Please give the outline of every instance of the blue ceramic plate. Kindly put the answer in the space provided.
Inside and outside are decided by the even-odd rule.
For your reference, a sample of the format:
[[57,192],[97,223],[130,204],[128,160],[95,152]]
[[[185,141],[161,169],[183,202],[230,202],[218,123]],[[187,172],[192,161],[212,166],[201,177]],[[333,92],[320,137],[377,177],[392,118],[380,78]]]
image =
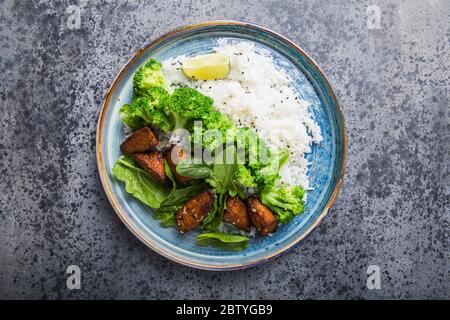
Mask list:
[[[155,251],[172,260],[192,267],[216,270],[226,270],[250,267],[266,261],[275,257],[296,245],[318,225],[325,215],[335,199],[342,181],[346,150],[346,138],[344,124],[339,105],[329,83],[315,62],[293,42],[268,29],[248,23],[233,21],[213,21],[178,29],[156,40],[135,54],[118,74],[107,94],[103,103],[97,130],[97,158],[100,177],[107,196],[117,214],[126,225],[138,238]],[[119,111],[120,107],[132,99],[132,77],[137,69],[150,58],[161,60],[180,55],[193,55],[211,51],[218,38],[230,38],[236,41],[249,41],[268,50],[279,67],[289,74],[293,81],[292,85],[302,98],[310,102],[312,106],[311,111],[316,122],[320,125],[324,140],[319,146],[315,146],[312,153],[307,156],[312,165],[309,171],[310,186],[315,189],[309,192],[305,213],[296,217],[291,223],[283,225],[270,237],[256,237],[252,239],[249,247],[243,252],[230,252],[208,247],[203,247],[195,245],[196,230],[185,235],[180,235],[176,228],[163,228],[152,216],[152,210],[126,193],[122,182],[115,180],[111,172],[115,162],[120,156],[120,145],[124,137]]]

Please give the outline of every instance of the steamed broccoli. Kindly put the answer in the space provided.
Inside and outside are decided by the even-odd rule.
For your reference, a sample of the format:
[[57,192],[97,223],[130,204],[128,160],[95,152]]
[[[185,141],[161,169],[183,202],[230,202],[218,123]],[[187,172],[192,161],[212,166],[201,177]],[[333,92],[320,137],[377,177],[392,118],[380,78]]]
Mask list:
[[172,124],[162,109],[165,102],[168,98],[168,94],[166,90],[160,87],[153,87],[153,88],[146,90],[142,97],[134,98],[131,104],[126,104],[121,108],[120,113],[123,122],[133,129],[137,129],[145,125],[150,125],[166,132],[170,131],[172,127]]
[[144,95],[145,91],[153,87],[165,87],[165,81],[164,76],[162,71],[162,67],[161,63],[154,59],[151,59],[144,65],[138,69],[134,76],[133,81],[133,90],[135,96],[140,96]]
[[[242,165],[238,168],[237,179],[240,184],[247,187],[258,187],[259,190],[273,188],[281,177],[279,173],[280,169],[288,160],[288,152],[285,150],[274,152],[267,149],[267,154],[263,156],[259,153],[260,158],[255,161],[250,161],[244,165]],[[263,157],[265,161],[259,160]]]
[[145,125],[144,120],[141,116],[141,113],[140,106],[134,102],[130,104],[126,104],[122,106],[119,112],[123,122],[131,128],[135,130],[140,128],[144,126]]
[[152,87],[148,89],[143,91],[143,96],[144,96],[148,97],[151,101],[157,103],[161,110],[163,107],[163,103],[169,98],[169,94],[167,90],[165,88],[161,87]]
[[265,167],[263,167],[256,169],[253,168],[248,165],[244,165],[240,164],[238,168],[236,175],[236,179],[239,184],[245,187],[256,188],[260,190],[265,189],[271,188],[276,185],[281,177],[277,171],[271,174],[265,174],[264,171]]
[[238,183],[245,187],[254,188],[258,187],[254,177],[249,169],[243,164],[239,164],[237,170],[235,174],[235,177]]
[[255,131],[248,127],[243,127],[235,130],[235,138],[236,144],[238,151],[242,149],[245,151],[246,162],[250,168],[256,170],[268,163],[271,152],[264,140],[260,138],[260,137]]
[[287,162],[289,155],[286,150],[275,152],[270,149],[266,143],[255,131],[248,127],[244,127],[235,129],[235,141],[238,153],[245,157],[240,156],[239,160],[245,160],[245,164],[239,166],[237,174],[237,181],[243,186],[261,189],[270,188],[275,185],[280,178],[279,171],[281,167]]
[[286,186],[282,186],[277,188],[266,189],[262,191],[260,195],[262,203],[272,210],[272,212],[276,214],[278,220],[283,223],[286,223],[290,221],[297,215],[304,212],[304,204],[303,200],[305,192],[303,188],[299,186],[288,187]]
[[[199,119],[202,121],[203,135],[203,141],[202,145],[212,150],[225,143],[226,140],[227,130],[232,129],[234,125],[230,118],[226,116],[215,110],[213,110],[205,114]],[[217,134],[207,136],[203,133],[207,130],[214,130]]]
[[233,122],[231,120],[228,116],[224,115],[217,111],[214,110],[204,115],[200,118],[203,122],[203,126],[208,129],[217,129],[222,132],[225,137],[225,135],[227,130],[233,128],[234,126]]
[[190,88],[178,88],[173,93],[167,101],[166,101],[164,109],[166,113],[174,125],[176,129],[182,128],[191,129],[192,122],[195,120],[200,120],[207,114],[213,110],[213,100],[194,89]]
[[282,150],[271,153],[268,159],[268,163],[257,168],[254,171],[255,178],[259,186],[264,188],[268,188],[274,186],[280,178],[279,172],[281,167],[288,161],[289,155],[286,150]]

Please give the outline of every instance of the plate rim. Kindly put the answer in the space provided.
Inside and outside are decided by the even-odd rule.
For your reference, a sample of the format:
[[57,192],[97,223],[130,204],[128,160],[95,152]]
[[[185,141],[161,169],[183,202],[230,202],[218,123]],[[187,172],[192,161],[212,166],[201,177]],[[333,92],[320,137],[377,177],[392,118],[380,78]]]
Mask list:
[[[298,45],[288,38],[270,29],[254,23],[236,20],[208,20],[203,22],[188,25],[176,28],[158,37],[134,53],[131,57],[121,68],[115,77],[112,83],[106,92],[102,102],[99,114],[96,133],[96,151],[97,167],[103,189],[112,207],[120,219],[129,230],[142,242],[148,247],[159,254],[173,261],[186,266],[204,270],[221,271],[243,269],[253,267],[272,260],[294,248],[311,233],[322,221],[334,203],[339,193],[343,181],[347,159],[348,145],[348,138],[344,116],[342,114],[340,101],[336,96],[328,79],[325,75],[323,71],[313,59]],[[242,263],[230,263],[219,265],[191,261],[187,259],[174,255],[163,247],[159,247],[155,244],[143,237],[140,232],[129,219],[118,202],[111,190],[103,160],[103,129],[108,107],[110,103],[112,95],[118,84],[132,64],[147,51],[164,40],[186,30],[210,26],[219,26],[221,25],[235,25],[252,28],[269,34],[287,42],[291,46],[310,63],[315,67],[318,72],[323,78],[326,85],[336,106],[337,115],[341,124],[342,148],[342,157],[339,169],[339,175],[336,181],[336,185],[327,203],[322,211],[314,222],[304,233],[289,243],[283,246],[275,252],[266,257]]]

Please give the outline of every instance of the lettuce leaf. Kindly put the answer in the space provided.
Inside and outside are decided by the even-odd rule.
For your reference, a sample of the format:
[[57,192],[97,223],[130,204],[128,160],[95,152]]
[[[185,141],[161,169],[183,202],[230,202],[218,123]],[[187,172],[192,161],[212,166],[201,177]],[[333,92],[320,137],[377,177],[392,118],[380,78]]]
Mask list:
[[145,171],[136,165],[134,161],[130,157],[126,156],[119,159],[116,163],[112,171],[115,178],[125,183],[125,190],[145,204],[152,208],[159,208],[162,202],[168,198],[170,191],[160,183],[155,180]]

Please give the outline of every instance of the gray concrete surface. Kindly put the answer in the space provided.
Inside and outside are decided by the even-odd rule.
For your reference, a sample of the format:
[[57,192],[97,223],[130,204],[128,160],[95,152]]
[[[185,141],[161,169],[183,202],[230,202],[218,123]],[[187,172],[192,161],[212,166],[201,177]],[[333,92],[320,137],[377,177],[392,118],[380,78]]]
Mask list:
[[[0,298],[72,298],[160,298],[248,298],[252,299],[353,298],[450,298],[449,220],[450,212],[450,171],[449,68],[450,3],[446,0],[386,1],[168,1],[22,1],[0,0],[0,112]],[[104,195],[97,173],[95,157],[95,132],[100,104],[107,88],[120,68],[134,52],[152,39],[178,26],[214,18],[243,19],[261,24],[282,33],[301,45],[321,66],[331,81],[343,105],[350,141],[346,178],[338,201],[319,228],[296,249],[272,262],[249,270],[221,273],[193,270],[166,260],[143,245],[119,221]],[[82,269],[82,289],[77,291],[67,290],[65,269],[73,263]],[[81,7],[81,29],[68,30],[66,9],[72,3]],[[381,290],[369,290],[366,285],[368,265],[379,265],[381,272]],[[375,4],[381,9],[381,29],[368,29],[366,8]]]

